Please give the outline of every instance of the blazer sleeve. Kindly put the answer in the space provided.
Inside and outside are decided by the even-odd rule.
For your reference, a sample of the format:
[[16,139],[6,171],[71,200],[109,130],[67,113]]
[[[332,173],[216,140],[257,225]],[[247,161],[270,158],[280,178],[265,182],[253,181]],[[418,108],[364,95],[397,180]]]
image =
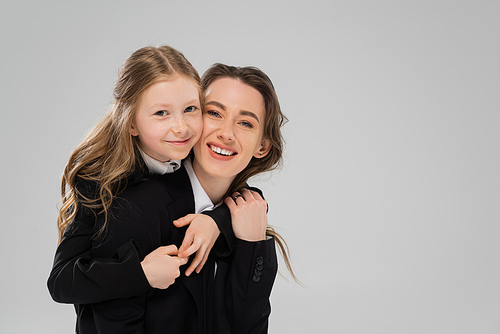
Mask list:
[[113,257],[109,258],[92,258],[92,238],[95,232],[94,227],[95,215],[91,213],[80,210],[65,232],[61,242],[57,248],[52,269],[47,282],[48,289],[54,301],[62,303],[85,304],[96,303],[113,299],[135,296],[144,293],[150,286],[140,264],[139,255],[133,241],[129,241],[117,249]]
[[[214,245],[213,250],[215,255],[219,257],[224,257],[228,256],[232,253],[234,249],[235,239],[234,233],[232,227],[230,210],[225,203],[221,203],[223,204],[213,210],[207,211],[202,212],[202,214],[208,215],[215,221],[218,227],[221,232],[221,234]],[[251,187],[246,184],[245,188],[257,192],[264,198],[263,192],[259,188]]]
[[[225,314],[225,319],[215,318],[215,332],[246,333],[268,333],[268,321],[271,310],[270,301],[270,296],[277,272],[278,265],[274,237],[264,241],[250,242],[236,239],[234,253],[231,259],[224,266],[224,262],[220,262],[216,278],[215,288],[224,286],[224,311],[218,314]],[[225,276],[221,285],[220,276]]]
[[201,212],[211,217],[216,223],[221,233],[215,243],[213,247],[213,253],[220,257],[224,257],[229,256],[232,252],[234,248],[234,244],[235,238],[234,233],[232,228],[230,210],[224,202],[223,204],[214,209],[215,210]]

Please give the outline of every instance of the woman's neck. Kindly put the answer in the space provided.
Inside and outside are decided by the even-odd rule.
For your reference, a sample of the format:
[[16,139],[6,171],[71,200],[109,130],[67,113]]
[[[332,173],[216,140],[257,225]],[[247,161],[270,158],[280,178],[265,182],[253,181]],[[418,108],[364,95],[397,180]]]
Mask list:
[[216,204],[222,201],[224,196],[229,188],[234,178],[222,178],[214,177],[206,173],[197,162],[195,157],[192,163],[194,171],[198,180],[212,202],[212,203]]

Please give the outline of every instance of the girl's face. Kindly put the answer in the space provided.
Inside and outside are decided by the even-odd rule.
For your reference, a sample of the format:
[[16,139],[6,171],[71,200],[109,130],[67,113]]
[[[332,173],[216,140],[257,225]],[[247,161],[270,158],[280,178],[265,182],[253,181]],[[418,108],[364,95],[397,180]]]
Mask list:
[[207,89],[205,93],[205,102],[203,120],[204,125],[201,138],[194,148],[195,158],[195,165],[198,164],[204,172],[213,177],[232,179],[248,165],[252,157],[261,158],[268,153],[270,146],[269,141],[263,138],[265,114],[264,101],[262,95],[255,89],[237,80],[230,78],[221,78],[213,82]]
[[186,157],[193,146],[198,140],[202,131],[202,115],[199,98],[199,92],[192,80],[176,75],[171,79],[157,82],[145,90],[140,98],[137,111],[130,131],[131,135],[139,137],[140,148],[150,157],[163,162],[172,159],[180,160]]

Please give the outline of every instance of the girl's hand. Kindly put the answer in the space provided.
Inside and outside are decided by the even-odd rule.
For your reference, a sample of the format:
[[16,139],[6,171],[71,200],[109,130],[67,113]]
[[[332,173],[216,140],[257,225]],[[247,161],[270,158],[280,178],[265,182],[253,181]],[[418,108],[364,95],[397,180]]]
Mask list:
[[230,209],[233,229],[235,236],[240,239],[247,241],[260,241],[266,239],[266,230],[268,222],[267,217],[267,203],[258,193],[247,189],[242,189],[241,194],[237,192],[233,194],[232,198],[228,197],[224,201]]
[[218,226],[212,218],[203,214],[190,214],[173,222],[176,227],[180,227],[190,225],[187,230],[178,254],[179,257],[188,257],[196,252],[196,255],[188,269],[186,271],[186,276],[189,276],[193,271],[200,272],[207,260],[210,252],[220,233]]
[[151,287],[161,289],[165,289],[174,283],[175,279],[180,276],[180,266],[186,264],[189,258],[181,258],[177,256],[178,251],[176,245],[170,245],[158,248],[146,256],[141,263],[141,265]]

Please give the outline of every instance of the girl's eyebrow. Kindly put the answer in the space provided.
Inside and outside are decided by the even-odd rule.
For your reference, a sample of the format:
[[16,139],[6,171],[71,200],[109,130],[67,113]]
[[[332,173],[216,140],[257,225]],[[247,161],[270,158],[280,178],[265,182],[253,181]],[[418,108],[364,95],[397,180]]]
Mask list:
[[[172,107],[173,106],[169,103],[156,103],[150,107],[151,109],[162,108],[167,108],[167,109]],[[199,100],[198,99],[195,99],[188,101],[185,103],[186,105],[193,104],[199,104]]]
[[151,107],[151,109],[164,108],[168,109],[171,105],[167,104],[159,103],[161,104],[157,104],[151,105],[150,109]]
[[[250,111],[242,110],[239,111],[240,115],[248,116],[253,118],[259,123],[260,123],[259,119],[256,114]],[[219,102],[215,101],[210,101],[205,104],[207,105],[212,105],[217,107],[223,110],[224,111],[226,111],[226,106]]]

